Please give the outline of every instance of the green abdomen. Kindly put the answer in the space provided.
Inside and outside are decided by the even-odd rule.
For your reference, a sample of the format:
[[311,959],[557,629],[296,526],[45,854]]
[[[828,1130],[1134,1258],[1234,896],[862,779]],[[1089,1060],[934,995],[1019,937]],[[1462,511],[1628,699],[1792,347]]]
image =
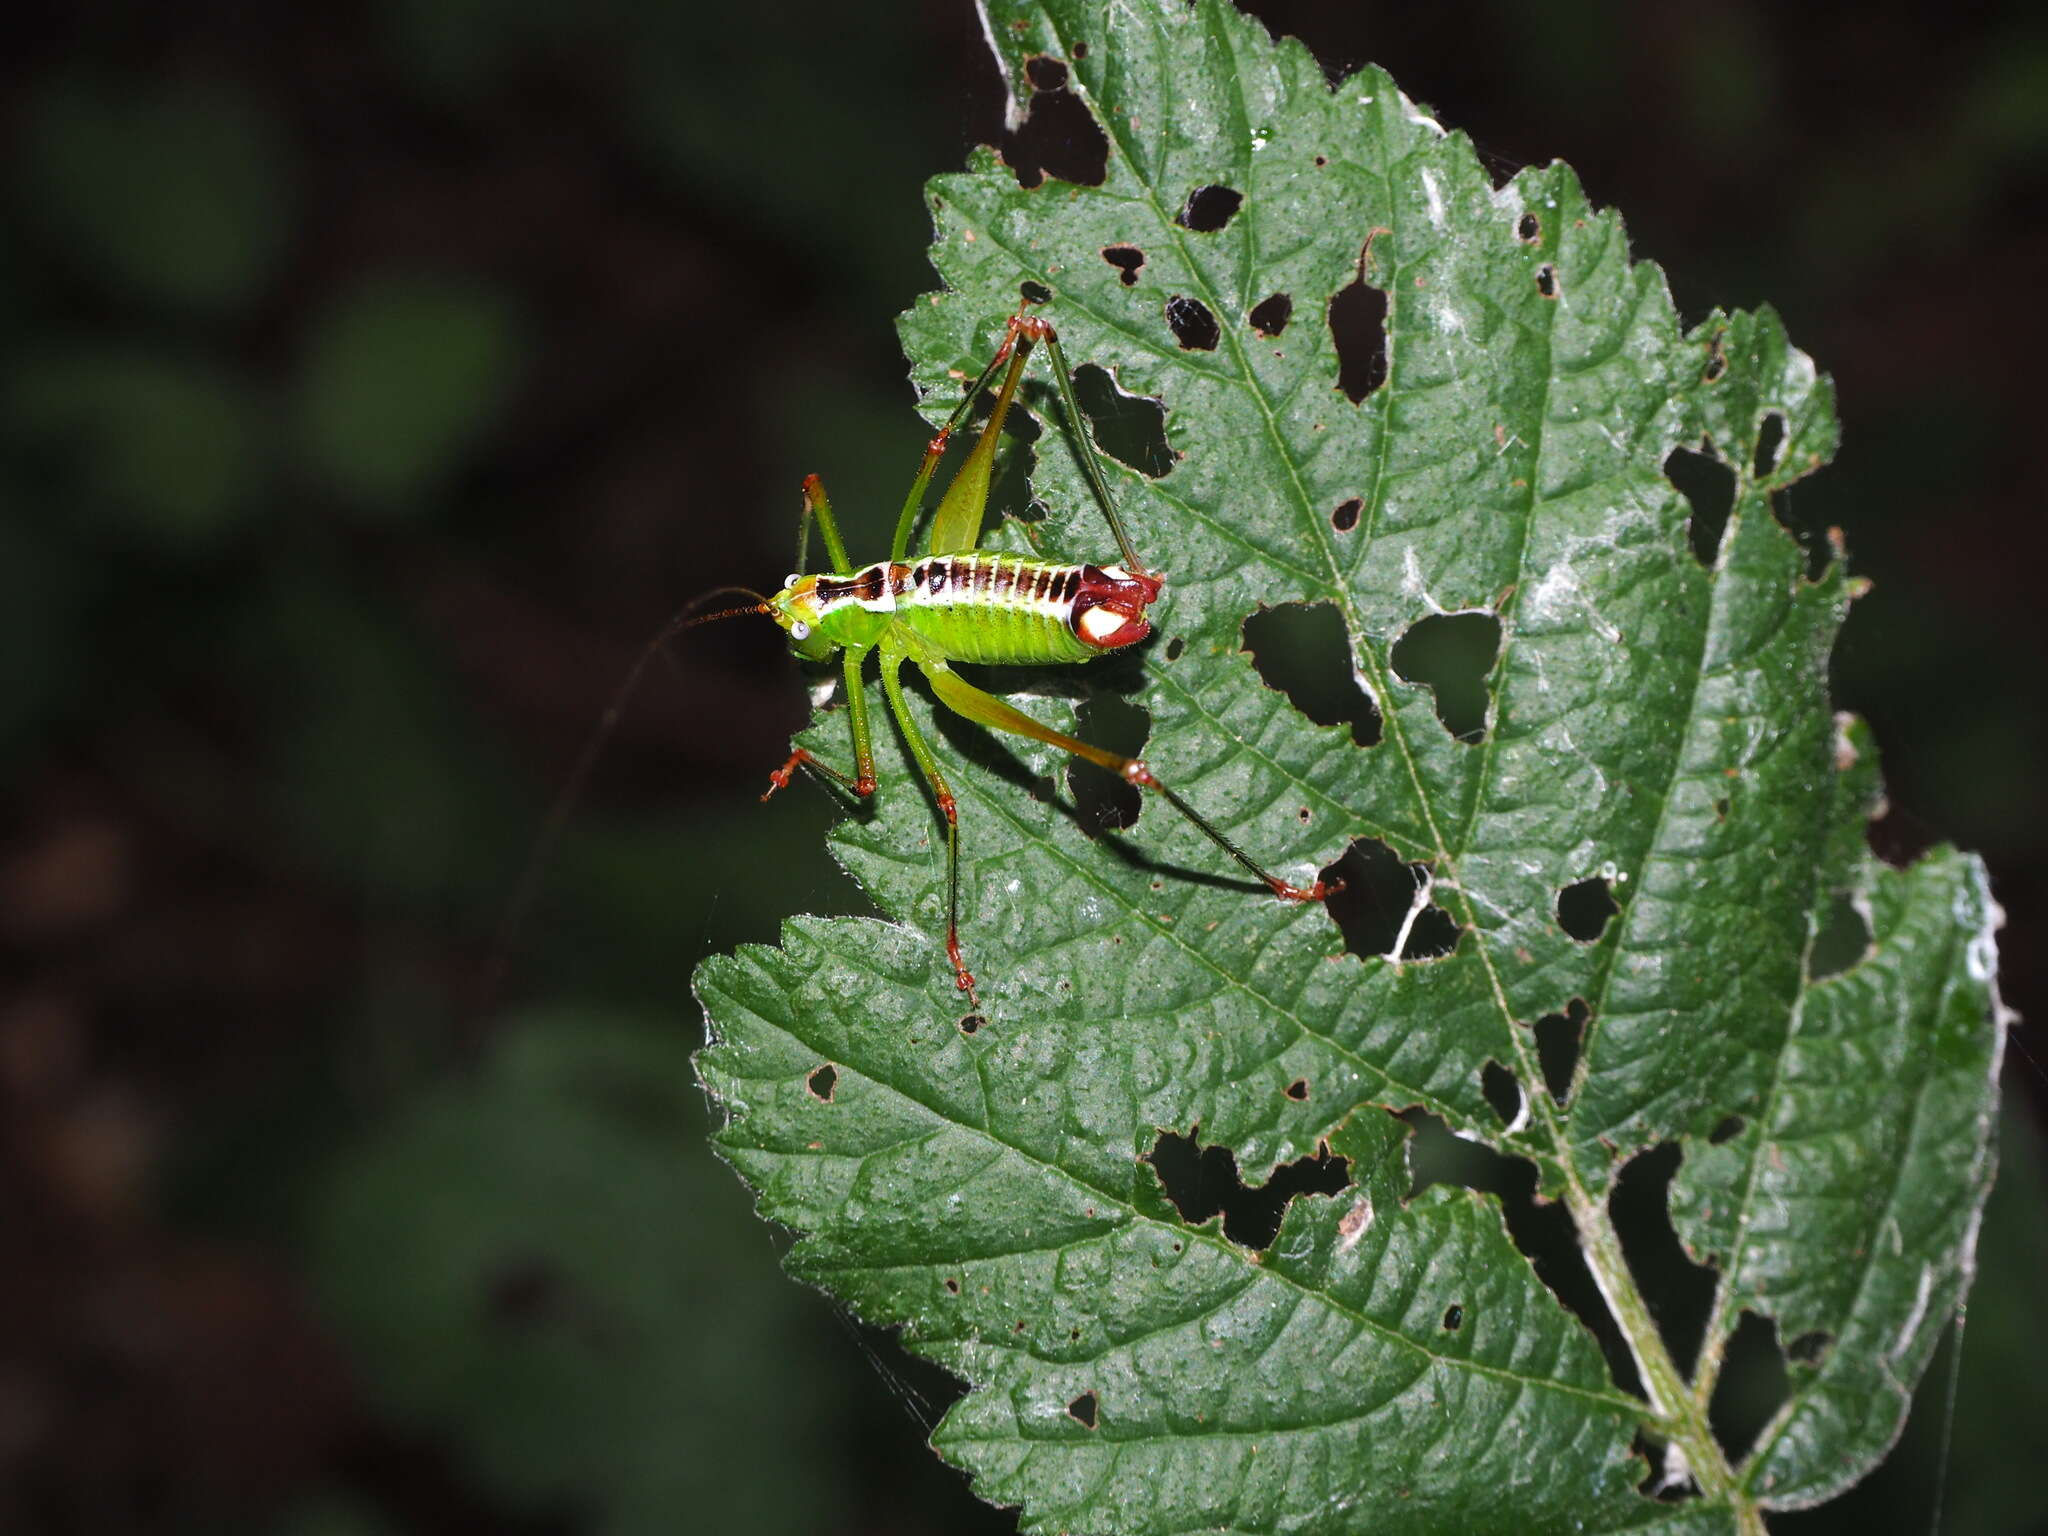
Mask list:
[[1081,588],[1082,566],[1051,564],[1008,555],[969,552],[926,559],[892,569],[897,619],[956,661],[1010,665],[1071,663],[1100,654],[1075,634],[1072,623],[1075,600]]

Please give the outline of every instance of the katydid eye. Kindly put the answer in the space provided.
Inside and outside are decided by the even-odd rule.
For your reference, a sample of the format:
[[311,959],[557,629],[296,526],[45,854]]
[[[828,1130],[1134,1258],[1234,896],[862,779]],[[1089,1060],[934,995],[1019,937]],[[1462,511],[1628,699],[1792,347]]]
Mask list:
[[790,628],[790,633],[794,640],[801,641],[808,639],[811,633],[811,626],[801,620],[793,622]]
[[783,584],[784,588],[790,588],[795,586],[801,578],[801,573],[793,572],[785,576]]

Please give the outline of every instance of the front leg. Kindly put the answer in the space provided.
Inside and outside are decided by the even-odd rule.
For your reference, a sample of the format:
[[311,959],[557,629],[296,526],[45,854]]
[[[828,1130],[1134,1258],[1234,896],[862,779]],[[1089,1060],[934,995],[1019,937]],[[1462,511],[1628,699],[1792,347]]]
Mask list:
[[873,794],[877,783],[869,722],[861,675],[867,649],[848,648],[842,653],[844,689],[853,738],[856,772],[850,776],[815,757],[809,750],[795,747],[787,761],[770,775],[770,788],[759,797],[765,802],[779,789],[787,788],[798,768],[802,766],[841,785],[856,797],[865,799]]

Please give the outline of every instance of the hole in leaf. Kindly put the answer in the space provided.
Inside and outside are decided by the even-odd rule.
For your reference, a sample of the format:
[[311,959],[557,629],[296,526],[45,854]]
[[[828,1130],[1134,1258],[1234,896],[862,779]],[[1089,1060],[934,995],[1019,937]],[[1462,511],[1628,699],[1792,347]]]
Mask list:
[[1073,58],[1077,61],[1085,60],[1088,55],[1088,46],[1085,42],[1075,41],[1071,46],[1070,51]]
[[1279,689],[1300,712],[1319,725],[1349,724],[1354,744],[1370,747],[1379,741],[1382,729],[1378,710],[1352,674],[1352,661],[1341,615],[1333,603],[1289,604],[1259,610],[1246,619],[1241,631],[1243,644],[1266,686]]
[[1285,293],[1275,293],[1254,306],[1246,318],[1256,333],[1267,339],[1277,338],[1283,333],[1291,317],[1292,309],[1291,296]]
[[1105,178],[1109,147],[1108,140],[1083,101],[1066,87],[1067,69],[1060,61],[1041,56],[1026,63],[1026,76],[1034,88],[1024,123],[1003,135],[1002,158],[1011,166],[1020,187],[1031,188],[1041,185],[1047,176],[1077,185],[1100,186]]
[[1343,618],[1333,602],[1285,602],[1276,608],[1261,608],[1243,622],[1243,647],[1268,688],[1278,688],[1298,711],[1319,725],[1351,725],[1353,742],[1367,749],[1380,739],[1380,713],[1352,671],[1352,648],[1343,630]]
[[[1035,461],[1036,445],[1044,434],[1038,420],[1031,411],[1012,410],[1006,420],[996,458],[987,505],[987,521],[993,526],[1005,518],[1034,523],[1043,520],[1046,511],[1033,494],[1030,477]],[[977,416],[982,427],[986,427],[986,412]]]
[[1809,582],[1817,581],[1822,577],[1831,561],[1846,554],[1844,537],[1840,528],[1829,528],[1816,521],[1802,494],[1799,513],[1795,513],[1792,487],[1780,484],[1766,496],[1767,504],[1781,527],[1795,539],[1804,556],[1804,575]]
[[1823,1363],[1834,1341],[1834,1336],[1823,1330],[1814,1330],[1798,1336],[1785,1348],[1788,1360],[1806,1365],[1817,1366]]
[[1151,478],[1159,478],[1174,466],[1174,457],[1164,430],[1165,407],[1160,400],[1121,392],[1107,370],[1096,364],[1083,364],[1074,374],[1075,395],[1092,426],[1095,443],[1104,454]]
[[1185,651],[1185,641],[1181,637],[1175,636],[1170,639],[1165,648],[1165,656],[1167,661],[1177,661]]
[[1497,1061],[1489,1060],[1483,1066],[1481,1076],[1483,1094],[1504,1125],[1512,1125],[1522,1116],[1525,1106],[1520,1083],[1513,1073]]
[[949,1294],[957,1296],[960,1292],[960,1284],[957,1278],[947,1277],[944,1281],[944,1287]]
[[958,1022],[958,1027],[963,1034],[971,1036],[979,1031],[987,1022],[985,1016],[975,1013],[970,1013],[963,1016]]
[[1561,1107],[1568,1104],[1579,1058],[1584,1026],[1589,1016],[1589,1009],[1583,1000],[1574,998],[1564,1012],[1546,1015],[1537,1020],[1535,1031],[1539,1062],[1547,1091]]
[[1725,1349],[1722,1370],[1709,1405],[1709,1420],[1715,1436],[1732,1462],[1739,1461],[1788,1397],[1790,1384],[1784,1352],[1780,1348],[1773,1323],[1745,1309]]
[[1501,630],[1498,618],[1492,613],[1431,614],[1412,625],[1393,646],[1389,657],[1396,673],[1408,681],[1433,688],[1438,718],[1453,737],[1470,744],[1485,738],[1488,692],[1485,679],[1499,651]]
[[[1142,791],[1118,775],[1078,758],[1071,758],[1067,768],[1068,787],[1073,796],[1079,825],[1088,836],[1128,828],[1137,824],[1142,806]],[[1091,694],[1078,711],[1078,735],[1085,741],[1127,757],[1141,757],[1151,724],[1148,712],[1119,693],[1100,691]]]
[[1726,358],[1724,350],[1722,333],[1717,332],[1708,344],[1708,355],[1702,376],[1702,381],[1707,384],[1714,384],[1726,373]]
[[815,1098],[822,1102],[832,1102],[836,1089],[837,1071],[829,1062],[813,1070],[806,1079],[807,1091]]
[[1442,1326],[1445,1331],[1458,1331],[1462,1326],[1464,1319],[1464,1310],[1460,1304],[1452,1304],[1444,1313]]
[[1204,233],[1221,231],[1243,204],[1243,195],[1228,186],[1206,185],[1192,191],[1177,219],[1178,223],[1191,231]]
[[1287,1097],[1298,1102],[1305,1101],[1309,1095],[1309,1084],[1305,1078],[1297,1078],[1288,1084],[1283,1091]]
[[1325,906],[1344,938],[1347,950],[1361,958],[1382,957],[1413,961],[1441,958],[1455,950],[1460,930],[1448,911],[1426,899],[1427,866],[1404,864],[1383,841],[1358,838],[1336,862],[1321,872],[1323,878],[1344,880],[1344,888],[1328,897]]
[[1604,877],[1594,877],[1572,884],[1559,892],[1556,909],[1559,925],[1573,939],[1583,944],[1598,941],[1609,920],[1620,910]]
[[1067,1407],[1068,1415],[1088,1429],[1093,1430],[1097,1424],[1097,1400],[1094,1392],[1084,1392],[1071,1401]]
[[1131,245],[1110,245],[1102,248],[1101,254],[1107,262],[1118,269],[1121,283],[1127,287],[1136,285],[1140,271],[1145,264],[1146,258],[1142,250]]
[[1554,300],[1558,292],[1558,284],[1554,266],[1547,263],[1538,268],[1535,277],[1536,285],[1541,296],[1547,300]]
[[1049,91],[1065,88],[1068,78],[1068,69],[1064,62],[1046,55],[1036,55],[1026,60],[1025,69],[1027,79],[1035,91]]
[[1536,243],[1541,237],[1541,222],[1533,212],[1524,211],[1517,223],[1517,238],[1526,243]]
[[1388,369],[1386,322],[1388,304],[1386,292],[1365,283],[1363,253],[1357,277],[1332,297],[1328,309],[1328,324],[1339,361],[1338,388],[1355,406],[1386,380]]
[[1410,1200],[1433,1184],[1448,1184],[1498,1196],[1511,1239],[1531,1263],[1538,1276],[1564,1306],[1577,1316],[1599,1343],[1617,1387],[1640,1394],[1641,1387],[1632,1356],[1586,1266],[1569,1211],[1563,1201],[1536,1202],[1537,1171],[1526,1158],[1505,1156],[1483,1145],[1455,1136],[1442,1120],[1419,1109],[1409,1109],[1396,1116],[1412,1129],[1409,1151],[1413,1179]]
[[1850,898],[1845,894],[1836,896],[1831,904],[1828,917],[1816,935],[1808,959],[1809,980],[1818,981],[1846,972],[1865,958],[1871,949],[1872,936],[1867,919]]
[[1632,1437],[1631,1453],[1645,1463],[1645,1474],[1636,1484],[1637,1492],[1646,1497],[1658,1497],[1664,1477],[1663,1462],[1663,1443],[1653,1438],[1638,1426]]
[[1044,285],[1035,281],[1027,279],[1020,284],[1020,296],[1024,302],[1034,305],[1042,305],[1050,301],[1053,295],[1051,290]]
[[1637,1492],[1665,1503],[1674,1503],[1698,1496],[1697,1485],[1680,1464],[1672,1462],[1669,1456],[1669,1442],[1650,1435],[1639,1427],[1632,1439],[1632,1452],[1643,1459],[1647,1467],[1646,1475],[1637,1485]]
[[1722,1145],[1740,1135],[1747,1123],[1742,1116],[1730,1114],[1722,1118],[1711,1131],[1708,1142],[1713,1145]]
[[1716,1271],[1691,1259],[1678,1237],[1670,1216],[1669,1189],[1683,1159],[1677,1143],[1666,1141],[1630,1159],[1618,1174],[1608,1205],[1630,1272],[1634,1274],[1673,1359],[1689,1374],[1704,1336],[1716,1290]]
[[1198,1225],[1221,1213],[1225,1237],[1242,1246],[1263,1250],[1271,1245],[1281,1226],[1287,1204],[1298,1195],[1335,1195],[1351,1185],[1349,1161],[1320,1145],[1316,1153],[1274,1168],[1265,1184],[1248,1188],[1240,1177],[1234,1152],[1228,1146],[1201,1146],[1194,1136],[1162,1131],[1144,1160],[1151,1164],[1163,1190],[1187,1224]]
[[1182,350],[1214,351],[1220,340],[1220,329],[1211,311],[1198,300],[1175,294],[1167,302],[1165,308],[1166,320]]
[[1773,411],[1766,415],[1759,429],[1754,458],[1754,478],[1761,480],[1771,475],[1776,468],[1786,433],[1785,418],[1781,412]]
[[1718,563],[1718,554],[1735,497],[1736,477],[1733,469],[1711,453],[1680,447],[1669,453],[1663,467],[1666,478],[1689,505],[1688,536],[1693,555],[1704,568],[1713,569]]
[[1358,524],[1363,508],[1362,498],[1352,497],[1339,504],[1332,512],[1331,520],[1333,528],[1340,532],[1351,532]]

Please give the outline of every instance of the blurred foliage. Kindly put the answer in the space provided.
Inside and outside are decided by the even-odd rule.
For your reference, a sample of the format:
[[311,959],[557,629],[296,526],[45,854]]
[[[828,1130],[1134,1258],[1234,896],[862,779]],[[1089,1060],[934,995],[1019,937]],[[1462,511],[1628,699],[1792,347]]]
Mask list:
[[54,81],[34,94],[25,116],[22,179],[29,214],[61,252],[124,299],[206,312],[230,311],[260,298],[292,231],[294,184],[278,120],[232,83],[217,78],[144,85],[103,77]]
[[[772,581],[788,567],[801,474],[824,472],[856,549],[877,548],[922,445],[892,320],[929,282],[921,182],[1004,132],[996,77],[967,0],[935,0],[890,16],[797,0],[727,11],[532,0],[394,0],[361,9],[170,7],[96,0],[11,17],[0,270],[0,1045],[0,1527],[11,1531],[548,1532],[623,1524],[659,1476],[697,1501],[676,1526],[751,1529],[756,1487],[719,1477],[704,1415],[738,1424],[769,1381],[817,1481],[786,1489],[789,1530],[1006,1530],[925,1452],[892,1394],[935,1389],[885,1343],[886,1373],[789,1282],[703,1145],[680,1062],[701,1032],[683,982],[700,954],[771,937],[785,912],[865,910],[823,851],[824,795],[753,799],[802,714],[803,683],[774,638],[733,625],[699,631],[626,712],[493,1002],[477,997],[500,907],[554,790],[639,645],[682,600],[719,581]],[[1671,273],[1683,312],[1769,300],[1841,387],[1845,451],[1785,509],[1811,533],[1839,523],[1877,590],[1854,609],[1836,665],[1842,702],[1873,718],[1896,804],[1989,855],[2006,908],[2011,1000],[2047,1014],[2048,821],[2039,792],[2042,537],[2029,405],[2044,319],[2024,302],[2041,261],[2048,31],[2015,0],[1962,25],[1937,7],[1385,6],[1273,0],[1250,7],[1337,66],[1380,61],[1507,167],[1565,156]],[[1952,1460],[1948,1531],[2020,1532],[2034,1524],[2023,1437],[2041,1419],[2037,1148],[2015,1147],[1989,1216],[1949,1440],[1939,1361],[1901,1454],[1840,1507],[1781,1522],[1785,1530],[1926,1530],[1934,1466]],[[465,1285],[518,1237],[580,1289],[498,1356],[490,1294]],[[614,1400],[573,1324],[580,1306],[640,1330]],[[401,1344],[434,1334],[468,1382],[429,1392]],[[668,1074],[616,1117],[579,1084]],[[579,1436],[608,1422],[624,1437],[616,1457]]]
[[159,545],[168,557],[202,551],[223,538],[255,507],[261,438],[253,402],[238,377],[209,363],[118,345],[22,356],[8,369],[6,411],[30,453],[50,461],[55,474],[72,476],[71,491],[85,515],[101,520],[108,535],[131,542]]
[[[481,1068],[420,1095],[331,1166],[316,1218],[313,1266],[330,1312],[378,1401],[402,1424],[452,1434],[465,1468],[521,1507],[582,1511],[592,1531],[673,1531],[678,1511],[720,1507],[736,1487],[748,1490],[746,1529],[764,1533],[806,1531],[813,1499],[842,1504],[850,1468],[834,1460],[826,1436],[832,1394],[819,1392],[809,1350],[790,1348],[817,1320],[793,1287],[730,1287],[725,1253],[760,1237],[742,1197],[700,1153],[704,1114],[688,1068],[688,1038],[665,1019],[636,1023],[579,1012],[509,1022]],[[791,1460],[814,1466],[819,1481],[806,1488],[774,1474]]]
[[510,394],[520,351],[508,302],[487,290],[421,279],[371,279],[341,297],[313,322],[299,388],[305,459],[336,492],[372,511],[415,504],[438,491]]

